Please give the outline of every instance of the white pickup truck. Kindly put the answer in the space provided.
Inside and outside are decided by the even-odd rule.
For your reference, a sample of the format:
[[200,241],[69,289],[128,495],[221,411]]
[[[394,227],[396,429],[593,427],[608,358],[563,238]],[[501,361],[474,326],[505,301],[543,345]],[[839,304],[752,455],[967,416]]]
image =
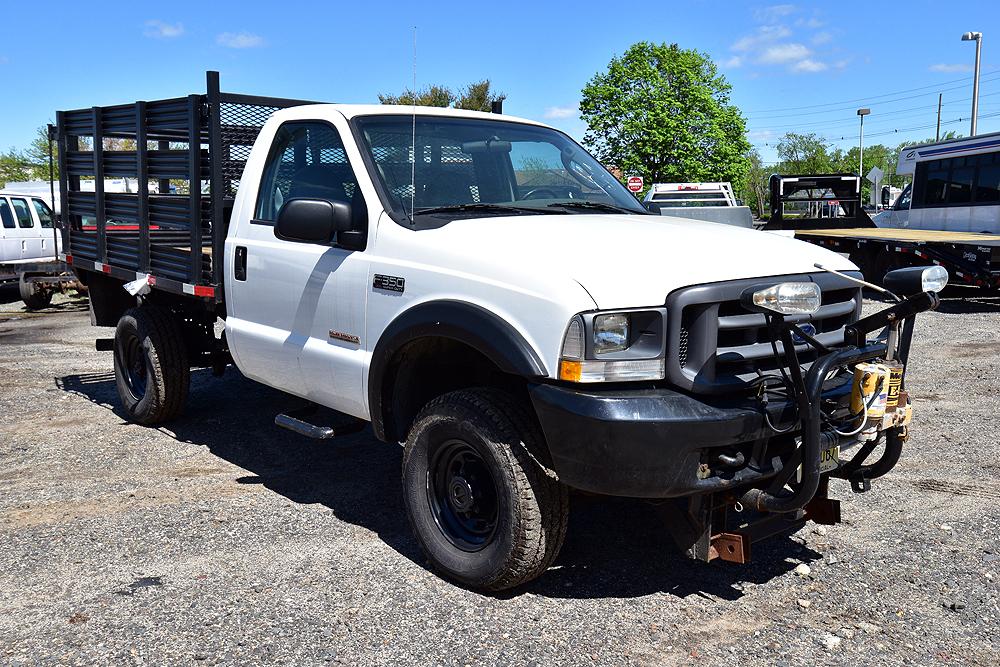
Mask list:
[[[252,379],[303,399],[304,411],[276,416],[276,424],[314,438],[332,438],[370,422],[376,439],[404,446],[402,478],[409,521],[430,562],[446,577],[485,591],[511,588],[539,576],[555,559],[566,532],[570,489],[655,500],[670,514],[670,531],[690,557],[746,562],[754,539],[800,527],[806,520],[837,523],[840,506],[826,495],[830,477],[846,478],[858,492],[894,466],[902,448],[910,407],[901,383],[915,313],[934,307],[941,277],[933,270],[897,274],[886,285],[914,295],[862,321],[857,268],[838,254],[784,236],[650,214],[585,150],[560,131],[523,119],[450,109],[312,104],[219,92],[217,74],[209,73],[207,95],[58,113],[66,259],[90,289],[93,324],[116,327],[115,338],[97,343],[112,352],[119,395],[130,418],[147,425],[179,417],[187,394],[191,367],[223,370],[230,361]],[[108,175],[138,177],[138,193],[102,193],[99,185]],[[103,136],[135,138],[135,151],[102,151]],[[149,181],[184,180],[171,194],[151,195]],[[875,369],[854,381],[858,364],[898,366],[892,377]],[[80,192],[80,176],[95,176],[98,192]],[[868,336],[889,326],[887,337]]]

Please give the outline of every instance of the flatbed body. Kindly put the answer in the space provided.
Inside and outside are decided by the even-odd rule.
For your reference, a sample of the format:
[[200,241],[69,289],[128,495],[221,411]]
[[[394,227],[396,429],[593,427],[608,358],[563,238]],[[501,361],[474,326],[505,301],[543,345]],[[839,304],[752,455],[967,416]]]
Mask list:
[[878,227],[861,207],[860,180],[856,175],[832,174],[828,175],[771,176],[770,188],[772,209],[766,230],[793,230],[795,238],[812,243],[849,256],[861,268],[869,281],[879,283],[888,271],[909,266],[935,264],[945,267],[954,283],[991,289],[1000,289],[1000,236],[988,233],[891,227]]
[[830,238],[876,240],[885,241],[897,241],[905,243],[936,243],[969,244],[991,247],[1000,247],[1000,237],[990,234],[933,230],[880,228],[852,228],[848,229],[828,229],[800,230],[795,233],[796,238],[807,240],[814,238]]

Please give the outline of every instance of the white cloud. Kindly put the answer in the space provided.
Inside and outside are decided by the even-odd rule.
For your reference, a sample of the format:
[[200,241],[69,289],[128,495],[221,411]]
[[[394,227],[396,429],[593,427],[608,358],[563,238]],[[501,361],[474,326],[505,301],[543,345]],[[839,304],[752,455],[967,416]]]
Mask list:
[[743,56],[735,55],[730,58],[718,64],[722,67],[729,68],[740,68],[743,64]]
[[807,58],[793,64],[790,71],[797,73],[810,73],[823,71],[829,67],[824,63]]
[[762,64],[785,64],[806,59],[812,52],[802,44],[794,43],[788,43],[786,44],[778,44],[766,47],[761,52],[756,59],[756,62]]
[[797,9],[795,5],[789,4],[778,4],[759,9],[754,12],[755,19],[759,22],[765,23],[774,21],[794,13]]
[[833,37],[832,33],[826,31],[816,33],[812,38],[811,41],[814,45],[819,45],[827,43],[831,41]]
[[230,31],[217,35],[216,42],[220,45],[229,48],[240,49],[260,47],[264,45],[264,41],[262,37],[253,33],[245,32],[231,33]]
[[815,17],[807,19],[799,19],[794,22],[797,27],[803,27],[812,29],[816,29],[821,27],[825,25],[825,22]]
[[962,64],[935,64],[928,67],[929,71],[950,73],[963,72],[971,72],[973,68],[970,64],[960,63]]
[[577,106],[573,105],[574,106],[558,106],[548,107],[544,112],[543,116],[547,119],[563,119],[576,117],[579,113],[579,110]]
[[790,35],[791,33],[787,27],[779,25],[760,26],[756,33],[744,37],[740,39],[731,46],[731,50],[744,52],[752,50],[763,44],[781,39]]
[[146,21],[145,26],[144,35],[148,37],[161,38],[173,38],[181,36],[184,32],[183,24],[179,22],[171,24],[157,19]]

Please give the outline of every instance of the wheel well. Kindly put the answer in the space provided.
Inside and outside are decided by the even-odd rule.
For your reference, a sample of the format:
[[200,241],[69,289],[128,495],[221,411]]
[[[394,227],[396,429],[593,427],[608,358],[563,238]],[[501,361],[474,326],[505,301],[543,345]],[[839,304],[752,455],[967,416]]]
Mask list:
[[469,345],[453,339],[438,337],[422,337],[407,343],[394,353],[387,366],[382,384],[381,403],[385,440],[396,443],[405,438],[413,421],[419,412],[430,400],[448,392],[469,387],[497,387],[526,398],[526,389],[523,378],[504,372],[486,356]]

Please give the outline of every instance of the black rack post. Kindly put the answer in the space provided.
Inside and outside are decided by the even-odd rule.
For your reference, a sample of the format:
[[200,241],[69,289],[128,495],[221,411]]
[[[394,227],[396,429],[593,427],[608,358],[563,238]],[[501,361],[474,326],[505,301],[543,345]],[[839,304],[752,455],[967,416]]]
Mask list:
[[[69,193],[70,178],[67,167],[68,159],[67,154],[71,146],[75,152],[79,149],[77,137],[70,137],[65,130],[66,124],[64,111],[58,111],[56,115],[56,133],[59,173],[60,204],[59,221],[62,233],[64,254],[72,254],[70,242],[70,229],[71,223]],[[75,190],[79,190],[79,177],[73,176]]]
[[217,286],[221,286],[223,282],[222,272],[225,236],[224,206],[226,194],[223,178],[223,164],[228,156],[223,155],[221,121],[221,97],[218,71],[207,71],[207,96],[209,119],[210,188],[212,236],[212,283]]
[[103,133],[102,126],[102,107],[93,107],[92,111],[93,133],[93,163],[95,182],[95,191],[94,195],[97,237],[97,247],[96,251],[97,261],[103,264],[108,264],[104,187]]
[[138,184],[138,202],[137,212],[139,228],[138,246],[138,271],[145,273],[150,273],[149,201],[148,164],[148,149],[146,127],[146,102],[138,101],[135,106],[136,124],[136,172]]
[[200,162],[201,142],[200,120],[201,116],[201,95],[188,95],[188,165],[189,201],[190,247],[189,283],[194,284],[201,284],[202,254],[201,176]]

